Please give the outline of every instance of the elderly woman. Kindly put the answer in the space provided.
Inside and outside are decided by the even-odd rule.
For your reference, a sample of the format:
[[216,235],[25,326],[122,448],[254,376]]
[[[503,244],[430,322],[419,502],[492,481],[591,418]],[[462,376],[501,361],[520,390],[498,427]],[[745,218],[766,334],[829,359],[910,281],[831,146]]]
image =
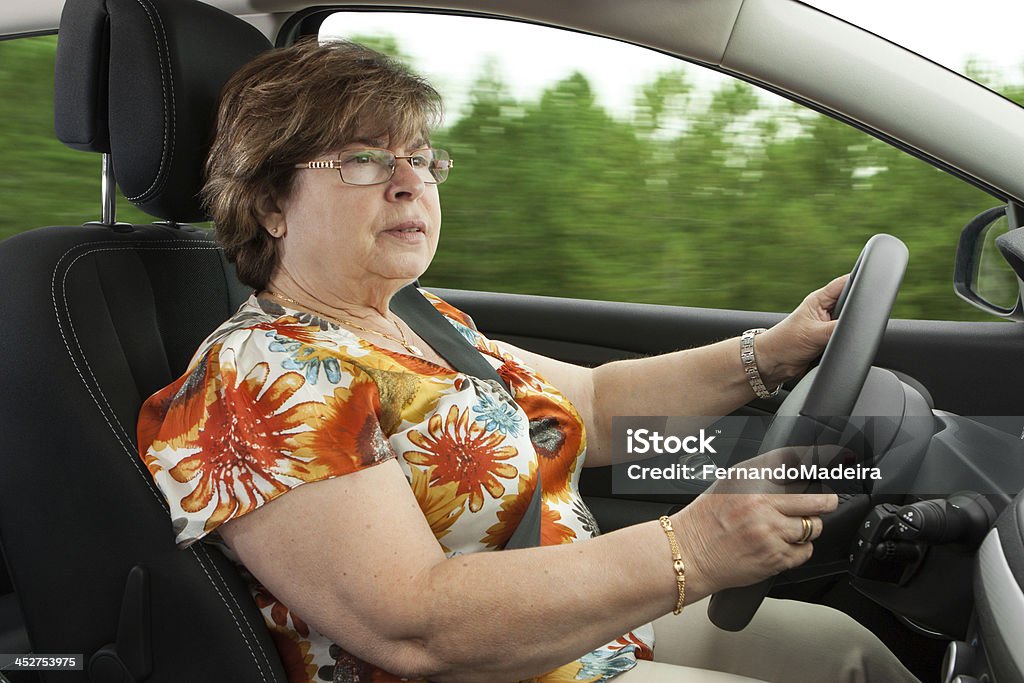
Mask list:
[[[430,147],[429,131],[439,118],[439,97],[429,85],[386,57],[354,44],[305,44],[266,53],[235,75],[224,92],[204,193],[225,251],[254,295],[200,347],[184,377],[147,400],[139,422],[140,453],[170,505],[178,545],[215,541],[243,570],[293,681],[443,680],[448,681],[640,681],[737,680],[734,676],[689,667],[791,680],[914,680],[878,640],[840,613],[811,605],[768,600],[746,632],[728,635],[708,625],[702,607],[675,613],[718,590],[755,582],[808,560],[824,514],[837,504],[834,494],[704,495],[671,517],[600,535],[577,489],[581,467],[610,463],[611,415],[723,415],[754,396],[736,338],[694,350],[586,369],[486,339],[467,316],[433,296],[429,300],[507,381],[510,391],[457,371],[388,308],[392,296],[427,270],[438,243],[442,221],[438,190],[451,168],[447,153]],[[810,295],[786,320],[756,338],[756,369],[768,387],[798,374],[821,351],[833,328],[828,313],[842,286],[842,277]],[[542,546],[502,552],[539,485]]]

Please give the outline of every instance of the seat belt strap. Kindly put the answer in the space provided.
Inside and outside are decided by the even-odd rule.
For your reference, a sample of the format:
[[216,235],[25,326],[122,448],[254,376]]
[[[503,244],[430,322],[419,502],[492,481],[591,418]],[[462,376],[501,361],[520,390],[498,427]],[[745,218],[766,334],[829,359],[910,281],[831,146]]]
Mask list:
[[413,283],[398,291],[391,300],[390,309],[397,315],[455,369],[462,373],[486,380],[494,380],[509,393],[509,386],[476,348],[461,334],[453,326],[450,321],[423,296]]
[[[457,371],[484,380],[494,380],[511,396],[509,385],[485,359],[481,353],[427,300],[413,283],[400,290],[392,299],[390,307],[417,335],[427,343]],[[541,538],[541,519],[542,507],[540,470],[538,469],[536,486],[527,509],[516,529],[506,544],[505,549],[512,549],[539,546]]]
[[541,546],[541,523],[542,513],[541,480],[539,467],[537,473],[537,483],[528,507],[515,530],[504,547],[507,550]]

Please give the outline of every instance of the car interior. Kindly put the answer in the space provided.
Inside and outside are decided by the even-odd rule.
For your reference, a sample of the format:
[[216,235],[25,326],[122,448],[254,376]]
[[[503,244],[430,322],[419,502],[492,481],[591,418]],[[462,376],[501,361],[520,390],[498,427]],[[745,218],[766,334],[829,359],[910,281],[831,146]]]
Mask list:
[[[183,373],[197,345],[249,296],[208,230],[193,225],[207,219],[197,199],[219,91],[233,72],[260,52],[315,32],[330,9],[287,2],[168,0],[67,0],[60,20],[54,92],[56,135],[67,147],[104,158],[104,214],[65,225],[38,227],[0,242],[0,288],[10,294],[0,338],[11,351],[0,355],[0,430],[6,437],[0,462],[0,653],[81,653],[85,664],[77,671],[0,671],[0,681],[286,681],[286,673],[261,616],[232,563],[202,542],[177,550],[166,504],[136,452],[136,420],[142,401]],[[1015,369],[1024,340],[1019,301],[997,323],[888,320],[907,256],[900,241],[884,235],[869,243],[856,267],[858,283],[843,310],[846,331],[810,376],[772,399],[755,399],[736,415],[775,419],[774,431],[747,444],[754,450],[794,439],[785,419],[811,415],[896,416],[896,426],[878,431],[866,448],[896,466],[902,488],[844,492],[834,530],[810,564],[749,591],[715,597],[722,620],[740,623],[765,594],[834,605],[866,624],[923,680],[1024,681],[1024,406]],[[422,3],[439,12],[497,15],[616,37],[727,71],[847,122],[1006,200],[996,213],[1018,228],[1024,220],[1024,174],[1018,173],[1024,140],[1024,109],[975,90],[973,83],[942,69],[926,70],[914,56],[858,28],[790,0],[688,1],[656,15],[672,19],[651,26],[623,3],[598,2],[586,13],[569,3],[517,2],[499,10],[484,2]],[[438,288],[438,295],[469,314],[486,335],[570,362],[589,365],[699,345],[782,320],[783,314],[621,303]],[[700,490],[618,495],[613,467],[585,470],[580,488],[604,532],[677,511]],[[982,220],[961,237],[957,281],[970,285]],[[114,182],[129,201],[154,217],[153,223],[118,223],[113,198]],[[998,244],[1024,280],[1024,240],[1011,229]],[[809,59],[818,45],[834,41],[852,45],[846,62]],[[905,74],[874,89],[852,75],[882,68]],[[986,105],[951,121],[939,116],[950,101]],[[976,135],[971,150],[935,144],[936,129],[949,139]],[[903,528],[908,509],[927,518],[928,528]],[[1006,134],[974,135],[980,123]],[[836,89],[829,84],[846,77],[854,86]],[[26,358],[45,353],[44,370]],[[908,102],[894,113],[885,98]]]

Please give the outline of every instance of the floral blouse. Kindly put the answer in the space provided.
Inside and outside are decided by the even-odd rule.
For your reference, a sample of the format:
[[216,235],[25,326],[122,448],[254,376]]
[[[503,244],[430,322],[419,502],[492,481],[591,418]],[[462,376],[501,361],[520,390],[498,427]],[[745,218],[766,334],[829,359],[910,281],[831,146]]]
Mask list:
[[[144,402],[138,428],[140,454],[169,504],[177,543],[183,548],[206,536],[239,565],[274,640],[292,683],[322,681],[394,681],[402,680],[348,654],[275,599],[244,567],[214,532],[220,524],[247,514],[299,485],[344,475],[396,457],[436,538],[448,556],[502,549],[516,528],[533,496],[538,469],[542,487],[541,545],[579,542],[598,534],[597,525],[576,488],[585,454],[585,433],[580,415],[564,396],[500,344],[483,337],[466,315],[427,293],[431,302],[486,358],[510,387],[512,396],[492,383],[449,370],[417,357],[379,348],[329,321],[253,296],[202,344],[185,375]],[[605,681],[635,666],[636,658],[652,658],[653,628],[649,624],[535,680],[551,683],[565,681]]]

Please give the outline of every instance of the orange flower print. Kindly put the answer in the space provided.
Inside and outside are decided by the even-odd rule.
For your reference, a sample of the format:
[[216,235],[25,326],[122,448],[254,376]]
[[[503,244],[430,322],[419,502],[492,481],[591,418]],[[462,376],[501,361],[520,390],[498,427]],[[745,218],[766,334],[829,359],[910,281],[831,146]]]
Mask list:
[[300,639],[295,633],[286,628],[275,626],[270,626],[269,630],[285,670],[289,683],[304,683],[315,679],[318,669],[313,662],[314,656],[310,652],[311,645],[309,641]]
[[457,482],[457,494],[469,494],[469,509],[475,513],[482,508],[484,500],[483,489],[496,499],[504,494],[505,487],[496,477],[512,479],[519,473],[515,467],[502,461],[515,457],[518,449],[511,446],[501,446],[506,437],[499,432],[488,434],[481,424],[472,420],[469,409],[460,413],[458,407],[452,405],[444,419],[436,413],[428,420],[427,433],[410,432],[408,438],[423,451],[407,451],[402,455],[408,463],[432,468],[430,484]]
[[424,296],[433,304],[436,309],[447,317],[457,321],[462,324],[474,330],[477,329],[471,317],[462,311],[457,309],[431,293],[424,292]]
[[[433,486],[429,486],[430,472],[417,467],[411,467],[411,488],[425,517],[435,537],[438,541],[449,533],[451,528],[465,510],[466,493],[457,494],[458,484],[454,482]],[[446,553],[452,550],[441,543],[443,549]]]
[[[270,617],[273,623],[279,626],[291,629],[304,638],[308,638],[310,633],[308,625],[299,617],[293,613],[261,584],[255,583],[253,598],[260,611],[270,606]],[[292,624],[288,624],[290,617]]]
[[497,342],[482,337],[479,343],[475,344],[480,351],[502,362],[496,369],[497,373],[509,387],[513,395],[518,395],[525,392],[543,392],[546,384],[542,376],[520,363],[515,357],[504,351]]
[[[224,521],[246,513],[286,491],[290,487],[280,481],[282,475],[308,482],[324,478],[329,471],[327,463],[314,458],[306,461],[291,454],[289,432],[305,424],[317,410],[314,404],[302,403],[284,411],[282,407],[303,384],[302,375],[286,372],[266,387],[270,369],[266,363],[258,363],[236,387],[235,367],[224,362],[220,366],[220,380],[208,383],[207,391],[220,394],[218,401],[197,394],[192,400],[207,402],[193,447],[198,449],[168,471],[178,483],[195,482],[194,490],[179,501],[183,510],[192,513],[205,509],[212,501],[217,500],[216,508],[204,525],[207,532]],[[201,411],[185,411],[194,416]]]
[[[217,395],[214,389],[219,373],[219,356],[222,345],[216,344],[199,359],[186,375],[148,399],[142,407],[137,430],[139,443],[143,452],[151,445],[154,450],[161,450],[168,446],[176,448],[187,447],[193,442],[203,421],[206,406],[215,400]],[[159,468],[152,457],[143,457],[152,474]]]
[[653,661],[653,649],[631,632],[614,640],[613,646],[617,646],[616,649],[620,649],[635,645],[634,655],[638,659]]
[[564,405],[543,394],[531,394],[520,398],[519,403],[529,418],[530,437],[537,453],[540,466],[543,494],[559,500],[568,500],[571,496],[569,481],[583,449],[584,439],[581,418],[569,404]]
[[277,336],[293,340],[309,346],[325,344],[333,345],[331,339],[324,334],[325,329],[309,320],[304,322],[292,315],[286,315],[275,320],[260,322],[251,326],[255,329],[273,332]]
[[587,676],[583,671],[583,666],[579,660],[562,666],[539,677],[528,679],[528,683],[599,683],[605,679],[601,676]]
[[[501,508],[497,513],[498,522],[487,529],[486,536],[480,541],[490,548],[503,549],[519,525],[531,501],[536,484],[536,469],[531,467],[530,476],[520,476],[518,484],[518,492],[505,496],[502,500]],[[542,501],[541,524],[541,546],[565,544],[574,540],[577,536],[572,529],[560,523],[561,517],[557,512]]]
[[365,372],[377,387],[380,407],[380,420],[381,428],[386,435],[394,434],[404,420],[417,424],[425,422],[428,414],[435,409],[439,398],[440,389],[449,387],[452,383],[441,380],[430,379],[402,370],[386,370],[377,368],[370,356],[355,366],[360,371]]
[[334,390],[333,395],[325,398],[325,405],[321,406],[315,429],[294,435],[290,442],[295,448],[295,454],[300,457],[310,459],[324,458],[331,461],[337,474],[349,473],[394,457],[394,453],[382,432],[379,420],[380,402],[377,386],[367,374],[356,375],[349,388],[338,387]]
[[543,384],[537,375],[510,357],[502,355],[503,364],[497,368],[498,375],[509,385],[512,392],[517,395],[523,392],[539,392],[543,390]]
[[376,351],[388,358],[401,368],[419,375],[434,376],[452,375],[452,371],[448,369],[417,357],[383,348],[376,347]]

